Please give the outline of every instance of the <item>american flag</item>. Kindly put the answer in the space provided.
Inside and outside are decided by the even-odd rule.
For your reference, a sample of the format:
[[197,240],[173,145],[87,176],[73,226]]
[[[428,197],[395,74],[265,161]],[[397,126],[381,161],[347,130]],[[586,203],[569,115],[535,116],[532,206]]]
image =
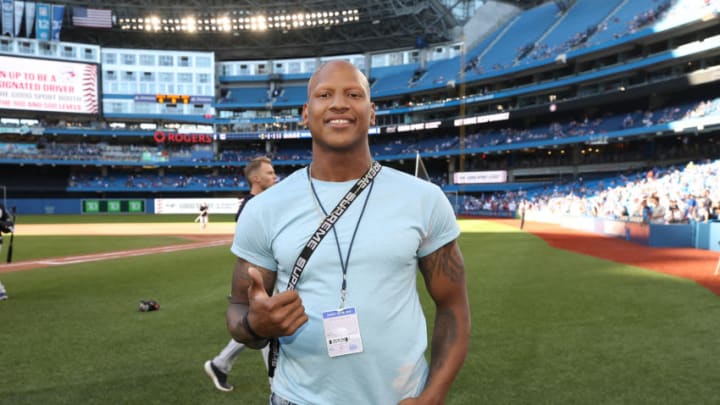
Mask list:
[[95,9],[80,7],[73,7],[73,14],[72,21],[74,26],[82,27],[101,28],[112,28],[112,11],[108,9]]

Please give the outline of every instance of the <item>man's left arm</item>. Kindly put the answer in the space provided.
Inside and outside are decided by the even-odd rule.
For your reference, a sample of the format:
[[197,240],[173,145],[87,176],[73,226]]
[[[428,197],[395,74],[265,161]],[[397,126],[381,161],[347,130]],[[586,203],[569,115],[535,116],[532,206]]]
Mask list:
[[471,325],[463,258],[456,240],[452,241],[427,256],[420,258],[419,267],[428,291],[436,306],[436,313],[431,342],[431,354],[429,376],[424,389],[419,397],[400,403],[443,404],[450,388],[464,361],[468,350],[471,331]]

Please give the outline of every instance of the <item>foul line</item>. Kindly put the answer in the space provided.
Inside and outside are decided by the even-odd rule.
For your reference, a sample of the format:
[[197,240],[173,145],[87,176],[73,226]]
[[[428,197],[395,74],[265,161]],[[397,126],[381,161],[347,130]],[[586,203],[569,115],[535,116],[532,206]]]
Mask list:
[[117,251],[102,253],[63,257],[47,259],[31,260],[4,264],[0,264],[0,272],[7,272],[32,269],[40,267],[48,267],[91,262],[114,259],[140,256],[152,254],[167,253],[193,249],[218,246],[227,244],[230,240],[218,240],[214,241],[185,244],[133,250]]

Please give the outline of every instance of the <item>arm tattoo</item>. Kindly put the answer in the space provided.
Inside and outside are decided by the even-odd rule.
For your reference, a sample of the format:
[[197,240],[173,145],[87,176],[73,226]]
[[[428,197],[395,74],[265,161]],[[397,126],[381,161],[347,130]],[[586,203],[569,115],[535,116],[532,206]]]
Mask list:
[[435,275],[442,274],[454,283],[463,281],[464,277],[464,264],[458,248],[455,242],[450,242],[428,256],[421,258],[419,262],[421,271],[426,279],[427,284],[431,281]]
[[456,342],[458,334],[458,322],[456,316],[450,308],[439,309],[436,315],[435,324],[433,332],[431,352],[430,377],[434,371],[442,368],[452,347]]

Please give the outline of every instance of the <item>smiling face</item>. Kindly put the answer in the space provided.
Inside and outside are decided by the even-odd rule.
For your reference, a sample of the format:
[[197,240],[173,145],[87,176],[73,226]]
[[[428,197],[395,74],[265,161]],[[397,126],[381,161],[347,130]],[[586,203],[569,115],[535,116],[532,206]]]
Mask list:
[[303,108],[303,123],[309,127],[313,140],[313,150],[315,154],[329,152],[349,152],[353,151],[364,152],[369,150],[367,137],[369,126],[375,124],[375,106],[371,102],[368,82],[364,75],[350,63],[343,61],[331,61],[322,66],[311,78],[308,87],[308,101]]

